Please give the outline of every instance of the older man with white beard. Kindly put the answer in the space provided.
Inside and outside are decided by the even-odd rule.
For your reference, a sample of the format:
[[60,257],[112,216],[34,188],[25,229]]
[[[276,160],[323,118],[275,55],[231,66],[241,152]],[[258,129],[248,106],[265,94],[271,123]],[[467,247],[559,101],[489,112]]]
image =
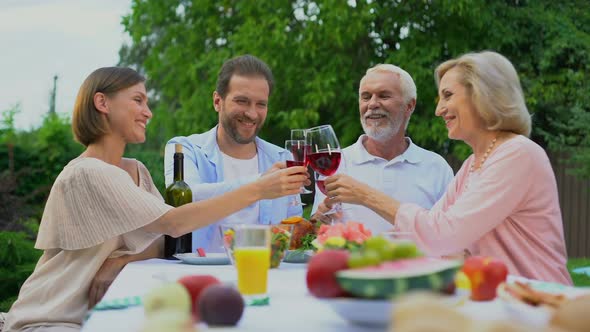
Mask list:
[[[361,182],[381,191],[398,200],[415,203],[427,209],[431,208],[444,193],[453,176],[452,170],[446,161],[439,155],[415,145],[409,137],[405,136],[405,131],[415,107],[417,98],[416,87],[412,78],[405,70],[390,64],[380,64],[369,69],[361,80],[359,88],[359,102],[360,120],[365,134],[360,136],[357,142],[342,151],[342,162],[337,174],[337,184],[341,186],[357,186]],[[375,234],[391,230],[391,224],[365,206],[344,204],[342,214],[337,217],[344,221],[352,220],[362,222]],[[328,222],[334,217],[322,215],[328,210],[329,200],[316,188],[312,219]]]

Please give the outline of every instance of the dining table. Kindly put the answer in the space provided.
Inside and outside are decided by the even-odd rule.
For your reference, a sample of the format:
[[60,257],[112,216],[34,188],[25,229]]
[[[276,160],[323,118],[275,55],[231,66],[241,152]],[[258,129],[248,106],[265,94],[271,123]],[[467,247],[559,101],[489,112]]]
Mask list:
[[[306,264],[283,263],[277,268],[269,270],[268,283],[269,304],[261,306],[246,306],[237,326],[227,327],[208,327],[203,323],[198,324],[198,330],[231,331],[341,331],[388,331],[388,326],[357,325],[333,311],[329,299],[318,299],[309,293],[306,283]],[[133,297],[141,297],[165,282],[174,282],[183,276],[192,275],[213,275],[223,283],[236,286],[237,282],[237,274],[234,265],[197,265],[185,264],[179,261],[159,259],[152,259],[127,264],[110,286],[102,301],[111,301]],[[109,310],[91,311],[81,330],[87,332],[140,331],[147,321],[141,304],[124,308]],[[514,318],[499,299],[483,302],[473,302],[465,296],[454,304],[457,309],[473,319],[490,320],[509,320]]]

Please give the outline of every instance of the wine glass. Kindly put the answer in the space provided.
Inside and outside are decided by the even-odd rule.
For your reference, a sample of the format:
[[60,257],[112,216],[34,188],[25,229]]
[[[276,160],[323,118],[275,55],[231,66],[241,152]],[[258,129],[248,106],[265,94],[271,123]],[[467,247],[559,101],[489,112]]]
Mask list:
[[[309,153],[309,145],[306,144],[305,137],[305,133],[306,129],[291,129],[291,140],[287,140],[285,144],[285,149],[291,153],[293,157],[293,161],[295,161],[298,166],[305,166],[306,168],[309,166],[309,162],[307,158],[307,154]],[[311,191],[302,186],[299,194],[309,194],[314,192]],[[290,163],[291,162],[287,161],[287,167],[290,167]],[[290,144],[287,147],[287,142]]]
[[[305,166],[306,160],[306,156],[305,141],[295,140],[285,140],[285,149],[291,153],[291,157],[285,162],[287,167],[301,166]],[[299,205],[306,205],[306,204],[297,200],[294,195],[294,198],[290,201],[290,205],[294,206]],[[300,193],[306,193],[303,185],[300,189]]]
[[291,140],[301,140],[305,141],[306,129],[291,129]]
[[[307,155],[307,159],[311,167],[317,173],[316,182],[321,190],[324,178],[333,175],[337,170],[340,164],[341,158],[341,152],[340,145],[331,125],[322,125],[322,126],[311,128],[306,131],[306,143],[310,146]],[[325,215],[340,212],[342,208],[340,203],[335,203],[330,210],[325,213]],[[322,192],[325,194],[325,188]],[[317,181],[320,181],[319,185]]]

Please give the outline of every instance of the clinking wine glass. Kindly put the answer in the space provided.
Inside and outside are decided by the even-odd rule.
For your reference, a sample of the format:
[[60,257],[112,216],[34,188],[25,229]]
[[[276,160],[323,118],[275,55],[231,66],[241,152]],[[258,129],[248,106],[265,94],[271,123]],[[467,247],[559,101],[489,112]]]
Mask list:
[[[289,140],[285,140],[285,149],[291,152],[291,160],[286,160],[286,166],[288,167],[301,166],[305,166],[305,162],[306,158],[305,154],[306,152],[304,147],[305,141]],[[289,204],[293,206],[302,205],[306,205],[306,204],[297,200],[297,196],[293,196],[289,203]],[[300,193],[306,193],[303,185],[300,189]]]
[[305,141],[306,129],[291,129],[291,140],[301,140]]
[[[307,168],[309,164],[307,157],[309,150],[309,145],[307,145],[305,139],[299,139],[295,140],[285,140],[285,149],[291,153],[292,160],[286,160],[287,167],[298,166],[304,166]],[[300,194],[309,194],[313,192],[308,190],[304,186],[303,185],[300,190]]]
[[[311,128],[306,131],[306,143],[310,146],[307,156],[307,160],[312,168],[320,177],[315,178],[322,182],[317,186],[323,185],[323,177],[327,177],[336,173],[341,161],[341,151],[339,143],[334,131],[331,125],[322,125],[322,126]],[[332,214],[342,211],[342,207],[340,203],[335,203],[330,210],[325,213],[325,215]],[[321,191],[325,194],[325,189]]]
[[[310,149],[308,144],[306,143],[305,138],[306,133],[307,129],[291,129],[291,140],[298,141],[303,141],[303,145],[305,156],[303,160],[304,160],[304,165],[307,169],[309,166],[309,161],[307,158],[307,154],[309,153]],[[313,191],[306,189],[308,188],[302,187],[303,188],[301,192],[301,194],[308,194],[313,193]],[[295,157],[296,153],[297,152],[291,151],[291,152]],[[298,145],[298,149],[299,149],[301,145]],[[301,151],[297,153],[301,154]]]

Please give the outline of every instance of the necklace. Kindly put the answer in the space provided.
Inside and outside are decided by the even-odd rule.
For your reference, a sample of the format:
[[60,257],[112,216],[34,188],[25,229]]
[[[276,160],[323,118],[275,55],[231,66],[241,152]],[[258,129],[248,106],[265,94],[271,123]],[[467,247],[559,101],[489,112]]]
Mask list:
[[475,156],[473,162],[470,166],[469,171],[469,173],[473,173],[476,169],[480,169],[483,165],[489,154],[493,148],[497,140],[497,138],[495,137],[490,144],[483,156],[481,162],[480,161],[479,167],[475,168],[475,162],[476,164]]

